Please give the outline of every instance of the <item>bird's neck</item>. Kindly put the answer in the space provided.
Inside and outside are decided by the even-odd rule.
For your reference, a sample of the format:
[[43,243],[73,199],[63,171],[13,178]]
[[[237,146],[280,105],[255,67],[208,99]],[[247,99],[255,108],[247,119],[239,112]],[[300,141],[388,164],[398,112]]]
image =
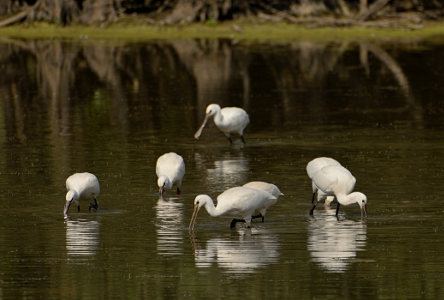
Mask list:
[[210,200],[206,202],[205,207],[209,215],[210,214],[212,216],[219,216],[221,214],[219,210],[218,212],[217,206],[216,208],[213,201],[210,197],[209,199]]
[[343,194],[338,194],[340,195],[336,195],[337,199],[338,202],[342,205],[349,205],[355,203],[356,201],[353,196],[352,194],[347,194],[349,195]]
[[216,124],[218,123],[222,123],[224,118],[223,117],[222,112],[221,114],[221,110],[217,110],[213,117],[213,119]]

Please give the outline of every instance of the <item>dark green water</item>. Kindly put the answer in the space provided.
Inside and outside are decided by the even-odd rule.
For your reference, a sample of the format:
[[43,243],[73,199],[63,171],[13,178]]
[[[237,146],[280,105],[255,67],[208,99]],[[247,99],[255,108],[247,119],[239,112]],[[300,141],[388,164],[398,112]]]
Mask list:
[[[443,297],[444,275],[443,201],[440,186],[444,170],[444,75],[444,46],[422,42],[373,44],[292,42],[277,44],[260,43],[246,44],[227,41],[189,40],[117,46],[93,43],[9,40],[0,44],[0,195],[0,299],[296,299],[439,299]],[[252,229],[229,230],[230,217],[212,218],[204,211],[200,212],[194,234],[188,232],[194,197],[202,193],[215,197],[226,189],[255,179],[275,183],[285,195],[268,211],[265,223],[254,223]],[[341,207],[339,220],[334,217],[335,210],[318,206],[312,218],[308,215],[311,205],[311,183],[305,173],[306,162],[318,156],[335,157],[357,177],[356,190],[367,194],[369,218],[361,221],[359,206]],[[232,147],[212,123],[197,143],[192,136],[202,121],[206,105],[213,102],[225,106],[242,106],[249,113],[251,122],[245,133],[247,143],[244,147],[237,139]],[[101,182],[98,213],[89,213],[84,202],[80,214],[72,206],[69,220],[64,223],[65,181],[70,174],[84,171],[95,173]],[[169,192],[164,199],[159,199],[155,171],[156,157],[171,150],[181,154],[187,164],[182,196]]]

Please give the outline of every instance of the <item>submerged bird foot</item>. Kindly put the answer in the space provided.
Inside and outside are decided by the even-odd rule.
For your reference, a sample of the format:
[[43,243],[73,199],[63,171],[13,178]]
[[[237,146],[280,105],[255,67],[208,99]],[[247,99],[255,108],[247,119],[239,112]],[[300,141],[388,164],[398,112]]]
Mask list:
[[257,218],[261,218],[262,223],[264,223],[264,217],[260,212],[258,215],[252,216],[251,220],[252,218],[252,220]]
[[91,212],[91,208],[93,208],[96,212],[98,209],[98,205],[96,204],[90,203],[89,208],[89,212]]
[[178,188],[177,187],[176,194],[179,195],[181,194],[181,190]]
[[237,222],[245,223],[247,222],[243,219],[236,219],[234,217],[230,224],[230,229],[236,228],[235,227]]

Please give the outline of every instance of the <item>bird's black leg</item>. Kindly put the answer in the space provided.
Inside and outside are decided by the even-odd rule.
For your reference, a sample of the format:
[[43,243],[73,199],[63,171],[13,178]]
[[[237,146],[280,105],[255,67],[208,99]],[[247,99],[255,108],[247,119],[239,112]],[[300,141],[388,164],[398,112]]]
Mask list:
[[252,220],[256,218],[261,218],[262,220],[262,224],[264,221],[264,217],[260,212],[258,215],[252,216]]
[[313,214],[313,212],[316,207],[317,203],[317,200],[313,205],[313,206],[310,211],[309,214],[310,215],[312,216]]
[[79,213],[80,211],[80,206],[78,204],[77,209]]
[[235,227],[237,222],[245,223],[246,221],[243,219],[236,219],[234,217],[230,224],[230,229],[236,228]]
[[228,139],[230,143],[230,144],[234,144],[233,143],[231,136],[229,136]]
[[312,205],[314,203],[316,192],[314,192],[312,196]]
[[336,217],[338,217],[339,210],[340,204],[341,203],[337,202],[336,213]]
[[94,199],[94,204],[92,203],[91,202],[89,206],[89,210],[90,212],[92,207],[93,208],[96,210],[98,209],[98,205],[96,199]]
[[177,187],[176,194],[179,195],[181,194],[181,189],[180,191],[179,187]]
[[244,135],[239,136],[241,137],[241,140],[243,144],[246,144],[245,140],[243,136]]

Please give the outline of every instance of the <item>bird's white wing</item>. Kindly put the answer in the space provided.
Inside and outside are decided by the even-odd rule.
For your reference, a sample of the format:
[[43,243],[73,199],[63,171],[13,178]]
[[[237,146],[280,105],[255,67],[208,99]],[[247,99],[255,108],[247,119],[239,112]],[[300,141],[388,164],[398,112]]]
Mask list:
[[312,179],[315,185],[322,191],[328,194],[334,193],[338,193],[349,194],[353,190],[356,180],[352,174],[345,168],[341,166],[328,166],[323,168],[314,174]]
[[240,123],[245,124],[245,127],[249,122],[249,117],[245,110],[242,109],[237,107],[226,107],[221,111],[225,120],[225,122],[230,123],[235,123],[239,124]]
[[99,182],[96,176],[93,174],[86,172],[82,173],[76,173],[68,177],[66,181],[66,186],[67,190],[74,190],[80,193],[87,192],[89,192],[96,195],[97,196],[100,192],[100,187]]
[[319,157],[312,160],[308,163],[306,167],[307,175],[312,179],[314,174],[324,167],[331,165],[340,165],[340,163],[334,159],[333,158],[325,157]]
[[185,172],[185,167],[184,163],[183,158],[175,153],[171,152],[172,153],[167,153],[159,157],[156,164],[156,176],[168,176],[171,180],[179,174],[181,173],[182,177]]
[[234,213],[253,212],[257,209],[263,207],[269,199],[276,198],[270,194],[266,192],[254,189],[243,187],[235,187],[225,191],[217,197],[217,208],[226,213]]
[[281,195],[283,195],[277,186],[273,184],[265,182],[259,181],[254,181],[244,184],[243,187],[245,187],[252,188],[260,190],[265,191],[276,197],[278,197]]

